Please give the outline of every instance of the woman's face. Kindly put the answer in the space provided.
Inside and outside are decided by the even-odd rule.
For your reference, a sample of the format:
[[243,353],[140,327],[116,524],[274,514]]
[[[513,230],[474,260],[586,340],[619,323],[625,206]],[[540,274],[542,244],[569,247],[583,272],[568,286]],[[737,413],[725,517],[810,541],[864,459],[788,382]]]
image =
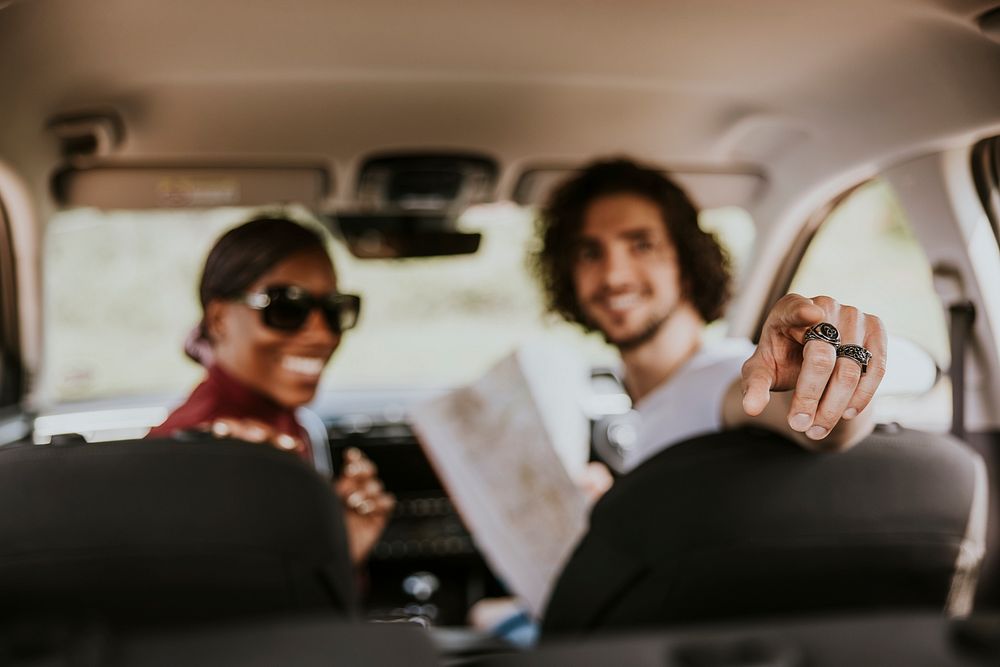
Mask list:
[[[306,404],[313,398],[323,369],[340,342],[340,334],[334,333],[326,323],[320,310],[314,308],[301,328],[293,332],[278,331],[264,324],[261,313],[242,303],[231,301],[213,301],[208,306],[206,315],[216,361],[225,371],[247,385],[284,406],[295,407]],[[298,286],[314,296],[323,296],[336,291],[336,280],[329,258],[321,251],[310,250],[294,254],[278,263],[248,288],[247,293],[258,293],[275,286]]]

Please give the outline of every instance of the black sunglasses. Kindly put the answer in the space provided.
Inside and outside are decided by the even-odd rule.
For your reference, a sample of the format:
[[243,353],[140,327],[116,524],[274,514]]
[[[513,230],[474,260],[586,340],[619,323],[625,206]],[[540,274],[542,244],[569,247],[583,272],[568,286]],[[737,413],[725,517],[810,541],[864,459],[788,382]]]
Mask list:
[[270,286],[259,292],[246,294],[235,299],[251,308],[260,311],[263,323],[270,328],[289,333],[297,331],[304,325],[313,309],[320,309],[328,326],[334,333],[339,334],[356,326],[361,302],[360,295],[333,293],[322,296],[315,296],[300,287],[287,285]]

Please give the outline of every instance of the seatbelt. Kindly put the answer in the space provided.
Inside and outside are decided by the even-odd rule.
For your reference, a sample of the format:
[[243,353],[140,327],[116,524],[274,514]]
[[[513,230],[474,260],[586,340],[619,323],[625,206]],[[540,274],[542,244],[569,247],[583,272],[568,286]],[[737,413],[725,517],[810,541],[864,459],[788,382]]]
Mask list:
[[968,300],[951,304],[948,309],[949,315],[951,358],[949,373],[952,389],[952,417],[951,434],[960,439],[964,440],[966,435],[965,424],[965,373],[967,345],[975,318],[975,305]]

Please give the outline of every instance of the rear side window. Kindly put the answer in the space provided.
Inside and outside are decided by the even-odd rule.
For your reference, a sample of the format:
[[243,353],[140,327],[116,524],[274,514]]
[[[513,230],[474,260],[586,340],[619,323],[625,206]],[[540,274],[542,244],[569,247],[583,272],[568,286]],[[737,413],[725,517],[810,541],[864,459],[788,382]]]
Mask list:
[[[931,355],[939,368],[948,368],[950,350],[945,310],[933,287],[931,268],[891,187],[883,181],[873,180],[850,193],[828,216],[811,241],[790,285],[789,291],[809,296],[824,294],[882,318],[890,336],[911,340]],[[903,380],[904,389],[883,392],[877,403],[877,420],[884,422],[893,421],[916,428],[944,431],[948,429],[951,417],[950,388],[947,377],[942,377],[929,393],[907,396]],[[906,370],[893,365],[893,352],[890,348],[887,362],[891,374]]]
[[9,223],[1,200],[0,203],[0,409],[16,406],[20,399],[22,379],[19,357],[15,259]]

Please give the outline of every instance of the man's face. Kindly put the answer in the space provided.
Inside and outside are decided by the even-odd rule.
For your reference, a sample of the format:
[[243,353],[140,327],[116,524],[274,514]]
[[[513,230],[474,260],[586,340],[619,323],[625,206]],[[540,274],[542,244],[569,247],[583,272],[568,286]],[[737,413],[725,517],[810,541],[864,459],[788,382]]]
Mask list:
[[634,194],[615,194],[596,199],[586,208],[579,238],[574,250],[573,275],[576,297],[589,324],[603,333],[608,342],[622,349],[633,348],[654,337],[682,299],[679,267],[674,246],[668,235],[659,208],[650,200]]

